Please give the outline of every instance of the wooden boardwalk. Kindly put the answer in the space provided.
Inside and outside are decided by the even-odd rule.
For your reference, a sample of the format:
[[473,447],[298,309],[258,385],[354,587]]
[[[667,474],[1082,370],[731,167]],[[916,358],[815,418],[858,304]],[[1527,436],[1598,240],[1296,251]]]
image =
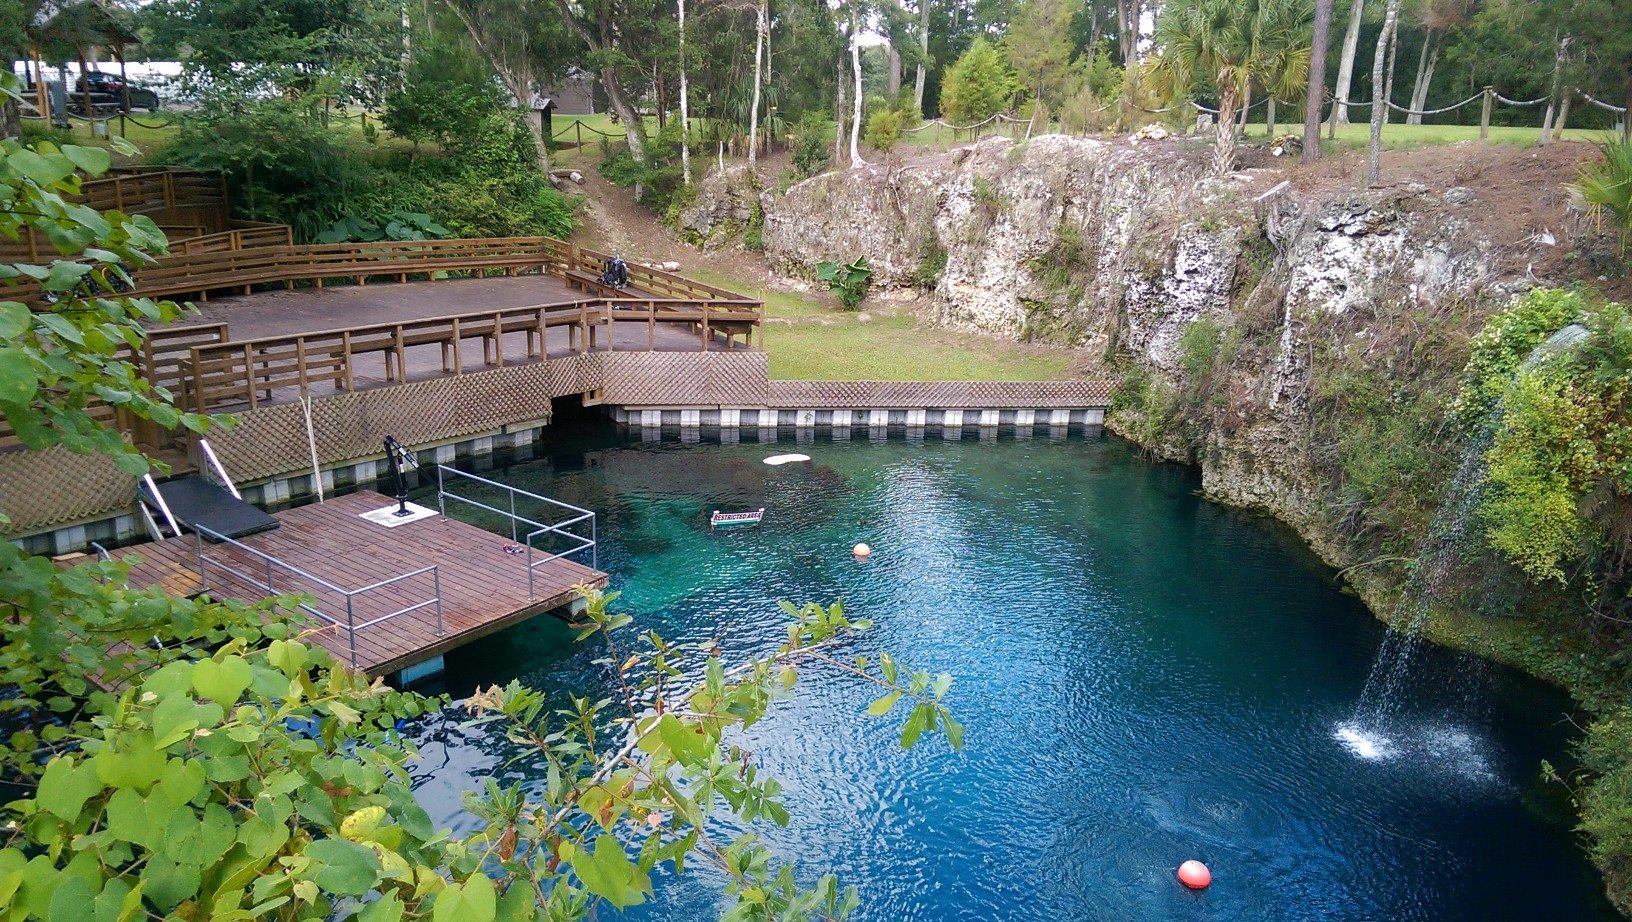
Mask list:
[[[191,534],[130,548],[126,559],[138,560],[129,575],[132,586],[160,586],[174,594],[188,595],[203,590],[214,596],[256,600],[267,597],[268,572],[275,594],[307,594],[320,614],[296,612],[314,627],[313,639],[369,675],[387,675],[541,613],[570,604],[580,583],[604,588],[607,574],[562,558],[534,567],[532,593],[528,590],[527,555],[505,552],[509,539],[440,515],[388,529],[359,517],[362,513],[392,506],[395,500],[371,491],[361,491],[275,514],[282,527],[242,539],[242,544],[288,566],[279,566],[233,545],[203,542],[206,561],[201,582],[198,539]],[[431,570],[360,593],[354,591],[434,566]],[[351,598],[351,623],[367,626],[347,631],[347,592]],[[436,586],[440,585],[440,631]]]

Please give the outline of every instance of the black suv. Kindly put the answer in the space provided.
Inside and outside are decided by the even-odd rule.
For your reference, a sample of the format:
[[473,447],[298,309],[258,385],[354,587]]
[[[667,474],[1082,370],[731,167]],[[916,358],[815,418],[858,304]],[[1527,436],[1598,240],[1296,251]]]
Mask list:
[[[96,71],[89,71],[78,82],[75,93],[86,93],[88,83],[89,92],[96,96],[109,97],[106,101],[116,106],[123,104],[125,85],[117,75]],[[132,83],[128,86],[130,104],[133,109],[144,109],[152,113],[159,108],[160,102],[156,92]],[[105,100],[95,100],[99,104]]]

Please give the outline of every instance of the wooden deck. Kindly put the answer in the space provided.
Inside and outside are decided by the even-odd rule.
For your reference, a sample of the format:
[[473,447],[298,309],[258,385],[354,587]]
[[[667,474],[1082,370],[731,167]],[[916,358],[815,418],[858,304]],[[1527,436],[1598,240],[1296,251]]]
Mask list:
[[[242,544],[333,585],[329,587],[228,544],[202,544],[208,561],[201,583],[198,539],[189,535],[130,548],[127,558],[139,561],[130,572],[131,585],[158,586],[184,596],[203,590],[215,596],[252,600],[264,599],[268,571],[277,594],[308,594],[319,611],[337,624],[300,612],[314,629],[313,638],[346,662],[373,676],[392,673],[544,612],[570,604],[580,583],[604,588],[607,574],[561,558],[534,567],[534,590],[528,594],[527,555],[506,553],[507,539],[472,525],[438,516],[389,529],[365,520],[359,514],[393,505],[393,499],[371,491],[361,491],[275,514],[282,527],[242,539]],[[347,632],[347,595],[334,589],[354,591],[433,565],[436,569],[351,596],[351,619],[354,624],[385,620]],[[434,601],[439,581],[441,630]],[[223,566],[231,566],[249,578],[228,573]],[[391,614],[413,606],[423,606],[404,614]]]

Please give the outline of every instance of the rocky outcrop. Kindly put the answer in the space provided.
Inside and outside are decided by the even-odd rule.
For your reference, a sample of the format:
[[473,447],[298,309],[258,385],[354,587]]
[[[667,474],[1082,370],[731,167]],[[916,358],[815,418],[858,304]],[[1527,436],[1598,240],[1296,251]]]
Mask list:
[[[994,138],[925,164],[889,170],[877,166],[829,173],[762,196],[764,253],[778,272],[808,278],[817,262],[867,256],[878,285],[926,289],[929,322],[1006,337],[1070,345],[1168,395],[1206,386],[1218,422],[1197,433],[1157,432],[1138,418],[1148,407],[1123,407],[1112,422],[1158,452],[1201,464],[1206,491],[1218,500],[1266,511],[1296,527],[1329,561],[1345,564],[1342,536],[1332,532],[1319,472],[1306,444],[1315,339],[1341,335],[1349,349],[1402,334],[1393,328],[1421,305],[1454,303],[1477,315],[1538,281],[1530,264],[1475,220],[1477,196],[1464,187],[1436,190],[1412,183],[1373,192],[1302,190],[1283,180],[1279,171],[1249,171],[1218,182],[1208,177],[1207,149],[1181,140],[1139,144],[1044,135],[1021,144]],[[1209,365],[1205,383],[1186,335],[1204,320],[1206,337],[1237,350],[1223,372]]]
[[744,166],[735,166],[709,176],[707,180],[692,187],[697,190],[695,198],[677,212],[677,228],[682,236],[705,249],[713,249],[733,242],[756,221],[759,207],[759,183],[756,175]]

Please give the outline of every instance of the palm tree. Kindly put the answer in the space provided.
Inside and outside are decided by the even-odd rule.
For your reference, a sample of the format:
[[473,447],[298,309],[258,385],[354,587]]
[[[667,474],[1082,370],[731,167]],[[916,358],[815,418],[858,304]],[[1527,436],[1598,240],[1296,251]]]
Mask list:
[[1187,96],[1211,83],[1217,89],[1219,104],[1213,170],[1219,176],[1230,173],[1235,163],[1236,113],[1248,85],[1253,82],[1289,96],[1298,91],[1308,78],[1310,0],[1177,0],[1157,22],[1155,41],[1159,53],[1150,68],[1158,89],[1171,97]]
[[1320,136],[1326,68],[1331,27],[1334,16],[1335,0],[1315,0],[1314,23],[1309,67],[1305,83],[1307,88],[1303,139],[1302,162],[1306,164],[1320,158],[1322,154]]

